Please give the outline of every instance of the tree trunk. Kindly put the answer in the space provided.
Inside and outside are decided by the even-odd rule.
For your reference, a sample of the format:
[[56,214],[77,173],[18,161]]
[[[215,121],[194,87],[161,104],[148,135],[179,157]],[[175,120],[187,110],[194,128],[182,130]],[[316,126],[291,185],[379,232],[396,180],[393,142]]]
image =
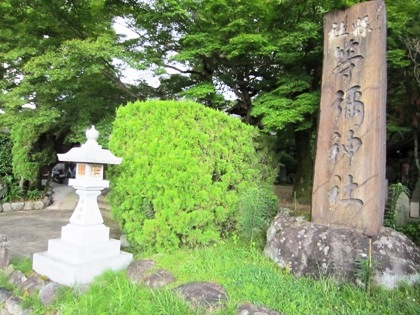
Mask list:
[[311,143],[312,129],[305,129],[307,130],[299,131],[295,131],[295,142],[296,152],[297,168],[295,180],[294,185],[294,191],[296,194],[297,200],[301,203],[310,203],[311,201],[313,178],[313,156],[311,148]]

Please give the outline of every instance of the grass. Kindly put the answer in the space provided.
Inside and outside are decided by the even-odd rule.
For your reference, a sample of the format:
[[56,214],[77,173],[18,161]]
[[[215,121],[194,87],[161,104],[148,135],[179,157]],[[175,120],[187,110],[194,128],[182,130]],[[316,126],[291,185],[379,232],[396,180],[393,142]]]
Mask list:
[[[282,269],[263,256],[260,250],[242,245],[234,240],[220,245],[192,250],[181,250],[171,254],[159,254],[143,253],[140,258],[151,258],[157,262],[158,268],[164,268],[173,274],[177,281],[165,289],[153,291],[144,286],[132,284],[127,279],[124,272],[113,273],[108,272],[96,279],[86,292],[80,294],[78,289],[64,288],[53,305],[45,308],[38,303],[33,304],[33,314],[53,314],[57,311],[61,314],[99,314],[130,314],[152,315],[156,314],[181,315],[203,314],[198,310],[194,310],[172,293],[171,289],[181,284],[193,281],[204,281],[217,282],[225,288],[228,296],[228,304],[226,308],[213,314],[236,314],[237,305],[246,302],[263,305],[287,315],[298,314],[420,314],[420,292],[419,287],[402,286],[401,288],[391,291],[373,288],[369,296],[364,290],[349,284],[338,285],[331,279],[316,280],[308,278],[295,278],[286,269]],[[0,287],[2,282],[0,276]]]

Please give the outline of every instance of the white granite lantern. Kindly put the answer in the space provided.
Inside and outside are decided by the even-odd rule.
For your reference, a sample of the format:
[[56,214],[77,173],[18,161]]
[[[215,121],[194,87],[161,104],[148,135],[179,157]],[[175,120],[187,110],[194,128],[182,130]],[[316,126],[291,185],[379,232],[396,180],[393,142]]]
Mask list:
[[109,239],[109,228],[104,225],[102,216],[97,203],[97,198],[101,191],[109,186],[109,181],[103,179],[104,165],[109,164],[120,164],[122,159],[114,156],[109,150],[104,149],[96,142],[99,134],[93,126],[86,132],[87,142],[80,147],[74,148],[64,154],[58,154],[59,161],[76,162],[76,174],[75,179],[69,179],[69,185],[74,187],[79,197],[78,203],[70,219],[70,223],[63,227],[61,233],[61,239],[53,239],[48,241],[48,251],[34,254],[33,259],[33,269],[40,274],[48,277],[54,281],[66,285],[89,283],[96,276],[108,269],[118,270],[127,266],[132,259],[132,254],[120,251],[120,240]]

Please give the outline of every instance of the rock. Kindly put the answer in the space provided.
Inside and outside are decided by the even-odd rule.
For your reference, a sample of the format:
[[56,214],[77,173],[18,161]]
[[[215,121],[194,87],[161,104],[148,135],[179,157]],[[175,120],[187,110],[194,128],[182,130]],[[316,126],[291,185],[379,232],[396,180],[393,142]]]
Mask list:
[[150,271],[155,267],[156,263],[152,260],[135,260],[137,261],[132,261],[129,265],[127,269],[127,276],[129,280],[135,283],[139,283],[144,282],[144,280]]
[[19,286],[24,282],[28,279],[27,278],[22,272],[18,270],[15,270],[10,274],[9,279],[9,283]]
[[33,209],[36,210],[42,210],[44,207],[44,202],[41,200],[36,201],[34,202],[34,206]]
[[23,210],[25,203],[23,202],[15,202],[11,203],[12,212],[13,211],[18,211]]
[[[274,260],[280,267],[289,269],[296,276],[311,276],[317,278],[327,276],[331,276],[339,282],[356,281],[355,261],[368,257],[369,249],[369,237],[347,228],[329,227],[308,222],[301,217],[292,217],[277,215],[267,232],[267,243],[264,251],[266,256]],[[403,235],[391,229],[382,227],[378,235],[372,239],[372,261],[378,263],[374,272],[373,283],[386,288],[395,288],[400,281],[405,281],[411,284],[420,283],[420,250],[413,242]]]
[[151,288],[152,289],[157,289],[165,286],[177,280],[166,270],[159,270],[155,272],[154,272],[145,278],[144,279],[145,284]]
[[8,212],[12,211],[11,203],[4,203],[2,206],[3,213],[4,212]]
[[6,268],[9,264],[9,255],[10,255],[9,251],[10,247],[6,237],[4,234],[0,234],[0,269]]
[[281,314],[275,311],[274,311],[262,306],[258,306],[251,304],[246,303],[248,304],[242,304],[238,307],[237,314],[238,315],[279,315]]
[[395,213],[396,211],[395,218],[395,222],[398,227],[404,227],[409,223],[410,217],[410,199],[409,197],[406,193],[402,192],[398,197],[397,201],[396,202],[396,206]]
[[0,204],[0,213],[4,212],[3,211],[2,204]]
[[47,306],[51,304],[57,296],[59,288],[63,286],[56,282],[51,282],[41,288],[39,292],[38,296],[43,306]]
[[120,243],[122,248],[128,248],[130,247],[130,243],[129,243],[125,234],[122,234],[120,237]]
[[30,309],[23,309],[22,305],[22,301],[20,298],[13,296],[12,295],[5,303],[5,308],[10,314],[15,315],[28,315],[32,312],[31,311]]
[[8,265],[8,266],[2,269],[2,272],[5,276],[10,277],[10,276],[14,270],[15,270],[13,265],[11,264]]
[[47,196],[46,195],[43,199],[44,208],[48,207],[51,203],[51,199]]
[[19,287],[25,292],[29,292],[27,293],[31,294],[35,292],[38,291],[45,285],[45,281],[41,279],[38,275],[34,274],[33,274],[26,280],[19,285]]
[[227,299],[226,294],[224,290],[220,285],[212,283],[206,282],[192,282],[179,286],[173,290],[182,297],[188,302],[195,308],[204,308],[208,314],[212,312],[212,311],[217,310],[225,306]]
[[12,293],[11,292],[4,288],[0,288],[0,304],[1,304],[7,301],[7,299],[9,299],[12,295]]
[[416,246],[413,242],[404,235],[390,228],[383,227],[375,241],[372,244],[374,253],[373,258],[375,260],[379,263],[379,269],[374,278],[375,282],[388,289],[396,288],[400,282],[405,282],[412,285],[420,283],[420,248]]
[[23,210],[33,210],[34,208],[34,201],[26,201],[24,206]]

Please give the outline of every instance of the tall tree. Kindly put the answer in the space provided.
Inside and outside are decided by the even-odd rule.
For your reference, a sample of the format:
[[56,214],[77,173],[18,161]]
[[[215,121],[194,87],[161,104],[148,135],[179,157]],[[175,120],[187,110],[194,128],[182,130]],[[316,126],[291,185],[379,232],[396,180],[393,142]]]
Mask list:
[[0,3],[0,77],[0,108],[6,113],[0,116],[1,126],[9,128],[14,145],[13,154],[13,162],[15,175],[35,185],[39,184],[39,167],[55,163],[55,153],[64,142],[77,142],[88,124],[95,124],[113,117],[116,106],[138,97],[129,87],[120,81],[118,71],[112,64],[112,58],[119,57],[122,53],[112,26],[114,7],[104,0],[5,0]]
[[388,151],[392,154],[396,151],[408,146],[413,155],[412,167],[410,171],[411,175],[406,183],[412,190],[420,174],[419,149],[419,135],[420,131],[419,127],[420,115],[420,82],[418,79],[419,74],[420,54],[419,46],[420,38],[420,27],[418,21],[420,18],[420,0],[397,0],[395,1],[386,1],[387,9],[388,27],[387,50],[388,72],[388,94],[387,111]]
[[[228,112],[241,115],[246,122],[277,132],[281,135],[281,130],[285,128],[294,128],[297,141],[296,145],[299,168],[295,188],[300,196],[309,199],[312,174],[312,156],[310,151],[316,113],[319,101],[320,71],[322,60],[322,14],[333,8],[341,7],[349,1],[291,0],[278,1],[272,0],[209,0],[205,1],[187,0],[156,0],[152,1],[138,1],[133,4],[133,10],[128,17],[133,30],[139,34],[139,38],[129,42],[127,46],[144,66],[152,66],[160,73],[166,69],[176,70],[190,79],[185,82],[183,95],[189,96],[208,104],[221,107]],[[219,102],[221,92],[234,94],[234,102]]]

